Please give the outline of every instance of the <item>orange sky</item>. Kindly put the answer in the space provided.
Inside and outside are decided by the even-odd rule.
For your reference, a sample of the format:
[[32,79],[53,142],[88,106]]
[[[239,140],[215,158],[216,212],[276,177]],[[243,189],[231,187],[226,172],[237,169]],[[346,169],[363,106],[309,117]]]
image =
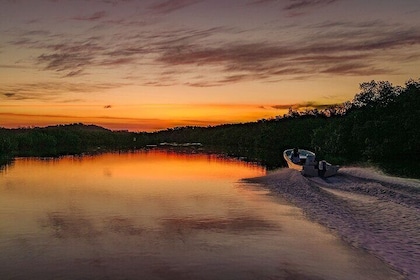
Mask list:
[[99,125],[112,129],[126,129],[136,131],[152,131],[176,126],[191,125],[205,126],[226,123],[251,121],[283,115],[289,106],[305,108],[309,104],[316,107],[351,100],[358,91],[359,83],[372,80],[386,80],[400,86],[410,78],[418,79],[420,66],[420,18],[415,16],[420,10],[420,5],[417,0],[384,1],[294,0],[242,0],[222,1],[188,0],[105,1],[101,0],[39,0],[35,1],[3,1],[0,13],[0,127],[43,126],[79,122]]
[[[10,105],[0,106],[0,110],[4,111],[0,115],[2,121],[6,127],[14,127],[27,126],[29,122],[33,126],[47,126],[49,125],[82,122],[88,124],[98,124],[114,130],[125,129],[137,131],[141,129],[149,131],[154,130],[165,129],[169,127],[184,126],[193,124],[201,126],[214,125],[230,122],[242,122],[272,117],[282,111],[269,106],[265,107],[255,105],[233,104],[155,104],[133,105],[124,105],[110,106],[104,113],[104,108],[98,105],[46,105],[34,104],[30,106]],[[140,116],[148,116],[144,119]]]

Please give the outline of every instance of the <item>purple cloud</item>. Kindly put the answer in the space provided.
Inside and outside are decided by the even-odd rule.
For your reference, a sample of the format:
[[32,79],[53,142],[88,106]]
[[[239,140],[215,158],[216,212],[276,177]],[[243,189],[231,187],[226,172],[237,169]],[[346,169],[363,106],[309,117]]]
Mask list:
[[87,21],[96,21],[105,18],[107,15],[108,14],[104,11],[99,11],[87,16],[77,16],[73,18],[74,20]]
[[167,0],[160,3],[150,6],[149,9],[150,9],[156,13],[162,14],[166,14],[195,4],[200,2],[203,0]]
[[59,72],[67,72],[66,77],[80,75],[88,66],[92,64],[95,59],[104,49],[99,43],[93,40],[79,42],[54,44],[46,47],[51,51],[38,56],[37,60],[39,64],[44,64],[46,70],[53,70]]
[[119,83],[109,83],[103,84],[87,83],[77,82],[79,83],[57,82],[41,82],[37,83],[28,83],[0,84],[0,99],[17,100],[36,100],[40,101],[57,100],[65,102],[66,100],[61,98],[67,96],[68,93],[86,93],[102,91],[120,87],[126,85]]
[[278,2],[278,0],[253,0],[255,1],[251,1],[250,4],[253,5],[265,4],[274,2]]
[[289,4],[283,8],[286,10],[292,11],[305,9],[314,7],[319,6],[324,6],[335,2],[338,0],[289,0]]
[[332,104],[320,104],[316,102],[312,101],[310,101],[308,102],[292,104],[288,104],[276,105],[271,106],[271,108],[281,110],[286,110],[292,108],[290,109],[301,111],[299,110],[312,109],[322,110],[332,106]]

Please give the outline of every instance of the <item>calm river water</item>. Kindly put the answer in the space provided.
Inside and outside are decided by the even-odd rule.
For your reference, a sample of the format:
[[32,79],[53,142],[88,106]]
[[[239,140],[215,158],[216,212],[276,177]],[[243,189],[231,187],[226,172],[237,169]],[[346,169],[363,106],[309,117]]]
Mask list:
[[306,219],[301,210],[257,185],[246,183],[239,179],[264,175],[266,171],[262,167],[212,155],[194,154],[182,154],[159,150],[45,160],[39,159],[18,159],[10,166],[0,171],[0,279],[291,279],[394,279],[398,276],[387,266],[370,254],[347,245],[325,228]]

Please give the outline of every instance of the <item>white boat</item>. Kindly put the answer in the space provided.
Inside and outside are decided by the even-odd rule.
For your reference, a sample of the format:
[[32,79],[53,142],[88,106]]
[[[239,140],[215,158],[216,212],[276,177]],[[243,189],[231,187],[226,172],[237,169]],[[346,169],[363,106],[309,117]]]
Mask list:
[[291,158],[292,152],[293,154],[293,149],[288,149],[283,152],[283,156],[287,163],[289,168],[291,168],[300,171],[302,175],[313,177],[316,176],[327,177],[335,175],[338,172],[339,166],[330,164],[324,160],[318,161],[320,162],[315,161],[315,153],[307,150],[302,149],[298,149],[299,155],[299,162],[293,162]]

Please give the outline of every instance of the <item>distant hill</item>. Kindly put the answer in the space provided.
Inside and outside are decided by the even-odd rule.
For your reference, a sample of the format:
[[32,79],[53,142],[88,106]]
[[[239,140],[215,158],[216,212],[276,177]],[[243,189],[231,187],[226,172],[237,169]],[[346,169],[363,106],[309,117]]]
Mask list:
[[0,129],[0,135],[3,140],[0,144],[0,157],[5,155],[20,156],[56,156],[70,154],[78,154],[88,152],[92,152],[118,149],[137,148],[137,143],[142,146],[142,142],[133,142],[134,133],[114,131],[95,125],[87,125],[80,123],[52,126],[44,127],[9,129]]
[[82,123],[73,123],[75,124],[62,125],[52,126],[46,127],[46,129],[50,129],[61,128],[72,130],[80,130],[96,132],[100,131],[101,132],[110,132],[112,131],[103,127],[91,124],[87,125],[86,125]]

